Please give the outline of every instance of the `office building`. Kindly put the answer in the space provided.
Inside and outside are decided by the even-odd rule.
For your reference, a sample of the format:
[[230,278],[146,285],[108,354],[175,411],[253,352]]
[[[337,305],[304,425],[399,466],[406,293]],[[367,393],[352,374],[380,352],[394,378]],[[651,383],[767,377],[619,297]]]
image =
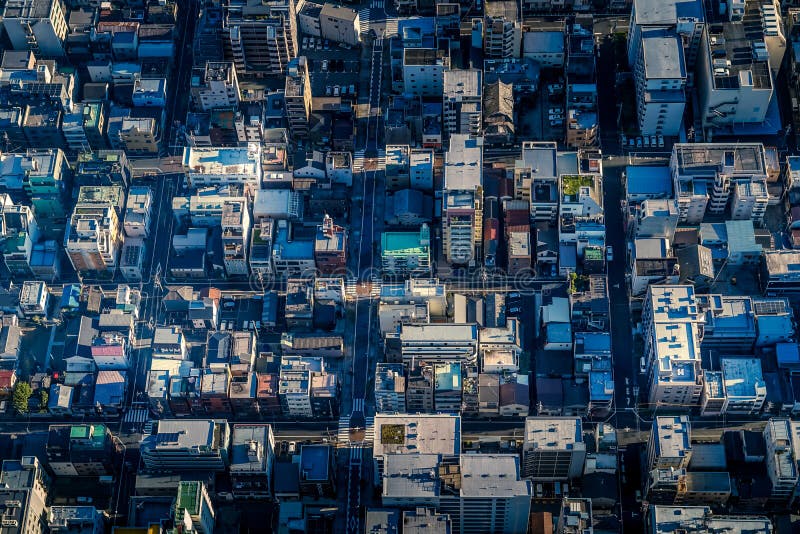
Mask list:
[[86,424],[82,425],[50,425],[46,448],[47,460],[49,467],[55,475],[60,477],[97,476],[107,476],[115,474],[114,458],[115,446],[113,442],[113,437],[107,426],[99,424]]
[[634,67],[638,62],[642,47],[641,43],[647,33],[656,30],[677,35],[681,42],[687,71],[693,73],[701,48],[701,37],[705,28],[705,15],[703,3],[698,0],[693,0],[686,2],[675,0],[634,0],[632,7],[629,26],[630,30],[628,36],[628,65]]
[[419,232],[383,232],[381,239],[381,257],[384,276],[391,277],[415,277],[429,275],[431,270],[431,253],[430,230],[427,224],[423,223]]
[[648,508],[646,521],[648,526],[648,532],[655,534],[679,534],[683,532],[725,532],[731,534],[771,534],[775,531],[772,523],[767,517],[761,516],[733,514],[729,515],[713,514],[709,506],[668,506],[652,505]]
[[483,236],[483,154],[481,138],[473,139],[466,135],[457,134],[450,137],[450,149],[446,152],[444,166],[444,184],[442,212],[442,237],[444,254],[448,263],[456,265],[475,265],[479,257]]
[[152,190],[146,186],[135,186],[129,188],[125,208],[123,226],[126,236],[133,237],[149,237],[152,206]]
[[230,471],[232,482],[232,493],[238,499],[266,499],[272,496],[273,465],[275,457],[275,442],[271,425],[233,424],[232,429],[230,463]]
[[402,68],[403,76],[403,93],[420,97],[438,97],[443,94],[445,73],[450,67],[450,59],[446,52],[435,48],[404,48]]
[[195,419],[167,419],[159,421],[155,433],[143,436],[140,448],[143,462],[148,469],[169,471],[202,470],[220,471],[225,469],[228,462],[228,448],[230,440],[230,431],[227,421],[223,419]]
[[213,534],[215,530],[215,512],[211,500],[204,482],[194,481],[182,481],[178,483],[174,512],[174,517],[176,524],[182,524],[188,532],[200,534]]
[[50,480],[36,456],[23,456],[20,460],[4,459],[0,473],[0,511],[2,511],[2,525],[0,532],[12,534],[21,533],[39,534],[45,532],[47,517],[47,503]]
[[476,324],[431,323],[433,324],[403,324],[399,335],[402,359],[413,368],[416,362],[438,362],[455,361],[469,363],[477,362],[478,346],[478,328]]
[[296,57],[299,46],[298,39],[296,4],[294,0],[227,0],[222,3],[223,17],[222,31],[224,48],[226,57],[233,60],[239,77],[260,77],[285,73],[289,62]]
[[182,164],[187,173],[187,182],[189,186],[197,188],[208,187],[217,187],[221,185],[239,185],[250,191],[254,191],[260,188],[263,173],[261,162],[261,147],[257,144],[251,143],[244,147],[188,147],[184,149]]
[[81,188],[81,193],[86,191],[88,196],[78,199],[64,236],[64,247],[74,269],[79,273],[107,271],[113,273],[117,268],[119,253],[122,246],[122,225],[119,219],[121,208],[121,201],[124,196],[119,186],[106,186],[91,189]]
[[765,401],[767,393],[766,383],[763,378],[761,360],[754,358],[720,358],[720,366],[724,382],[724,390],[727,402],[726,413],[732,414],[755,415],[760,413]]
[[566,481],[582,476],[586,455],[586,445],[583,440],[583,430],[580,418],[564,417],[528,417],[525,421],[525,431],[522,450],[522,476],[537,481]]
[[640,132],[645,135],[676,135],[681,128],[686,100],[685,90],[687,79],[687,70],[685,65],[683,44],[680,37],[673,32],[661,30],[649,30],[642,33],[641,46],[634,72],[637,100],[637,114]]
[[647,452],[647,465],[649,471],[660,469],[684,469],[688,467],[692,456],[691,433],[691,427],[687,416],[660,416],[655,419],[648,441]]
[[443,84],[443,121],[445,134],[450,135],[454,134],[477,135],[482,127],[482,107],[483,101],[482,78],[482,71],[475,69],[466,70],[454,69],[444,71]]
[[223,204],[221,225],[222,231],[222,242],[225,270],[228,276],[246,276],[248,272],[248,249],[250,242],[251,221],[247,201],[227,201]]
[[322,7],[318,17],[319,23],[320,37],[336,43],[341,43],[352,46],[358,46],[360,43],[360,17],[358,11],[351,8],[326,2]]
[[405,399],[406,391],[406,380],[404,374],[404,367],[402,364],[390,363],[379,363],[376,365],[375,380],[375,403],[377,412],[406,412],[406,403]]
[[2,18],[2,25],[11,42],[12,48],[19,51],[31,50],[48,58],[59,58],[65,56],[65,50],[64,46],[68,30],[65,7],[61,0],[8,0],[5,5]]
[[103,534],[105,531],[103,520],[103,514],[93,506],[52,506],[49,511],[47,518],[47,525],[50,534]]
[[712,349],[729,354],[750,354],[757,336],[755,317],[751,298],[746,296],[735,296],[712,294],[708,295],[696,295],[700,313],[703,314],[703,335],[701,349]]
[[237,109],[240,101],[240,88],[235,67],[232,62],[215,62],[207,61],[204,66],[193,68],[191,79],[191,94],[194,105],[203,112],[217,109]]
[[348,243],[348,232],[344,227],[334,224],[333,219],[329,215],[325,214],[322,225],[317,226],[314,248],[314,261],[319,272],[325,274],[343,273],[346,269],[346,263]]
[[765,460],[767,475],[771,483],[770,502],[781,505],[787,505],[793,500],[800,476],[798,472],[798,461],[795,442],[799,437],[794,435],[798,428],[795,423],[785,418],[770,418],[764,429],[763,434],[766,445],[766,456]]

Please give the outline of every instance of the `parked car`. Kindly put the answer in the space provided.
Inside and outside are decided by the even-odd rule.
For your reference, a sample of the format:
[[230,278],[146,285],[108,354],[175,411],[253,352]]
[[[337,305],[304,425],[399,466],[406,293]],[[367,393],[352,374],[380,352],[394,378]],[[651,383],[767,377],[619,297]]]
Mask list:
[[553,119],[555,120],[550,120],[550,125],[554,127],[563,125],[564,122],[563,119]]
[[650,142],[652,147],[656,147],[657,145],[657,136],[653,135],[651,136],[650,137]]
[[610,245],[606,247],[606,258],[607,262],[612,262],[613,260],[613,247]]
[[515,316],[522,312],[520,307],[510,307],[512,308],[508,308],[506,314],[511,317]]
[[329,65],[329,61],[326,59],[325,58],[322,62],[322,66],[321,69],[323,72],[327,72],[328,70]]
[[665,143],[663,135],[658,135],[658,146],[662,148],[665,146]]
[[637,148],[641,148],[643,146],[643,142],[641,137],[637,137],[636,140],[636,146]]

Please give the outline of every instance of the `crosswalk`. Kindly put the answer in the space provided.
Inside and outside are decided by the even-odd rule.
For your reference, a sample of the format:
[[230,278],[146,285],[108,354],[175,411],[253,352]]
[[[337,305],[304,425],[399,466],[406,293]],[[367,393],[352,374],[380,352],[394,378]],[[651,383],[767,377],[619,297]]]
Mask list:
[[370,294],[372,298],[379,298],[381,295],[381,284],[382,282],[380,278],[376,276],[373,276],[371,282]]
[[153,434],[154,427],[154,423],[151,419],[145,423],[145,424],[143,428],[143,434],[145,435],[149,435]]
[[391,17],[387,16],[385,23],[385,37],[389,38],[398,35],[398,19],[395,17]]
[[385,0],[371,0],[371,8],[376,9],[382,9],[384,8]]
[[363,413],[364,409],[364,400],[363,398],[361,399],[353,399],[353,407],[352,412],[357,413],[355,412],[359,412]]
[[365,153],[365,149],[359,149],[354,152],[353,161],[353,171],[358,172],[362,171],[364,167]]
[[345,290],[345,294],[346,298],[353,298],[357,296],[357,280],[353,277],[349,277],[346,281]]
[[350,438],[350,416],[342,416],[339,420],[337,437],[337,441],[341,444],[342,443],[348,443]]
[[360,465],[362,460],[362,456],[363,450],[361,444],[352,444],[350,451],[350,464],[353,465],[355,464]]
[[365,417],[365,437],[364,439],[365,443],[369,444],[373,443],[374,439],[374,417]]
[[140,409],[131,409],[124,415],[123,422],[128,423],[140,424],[146,422],[149,418],[149,414],[147,409]]
[[359,29],[360,33],[365,34],[369,33],[370,25],[370,14],[371,16],[370,8],[364,8],[359,11]]

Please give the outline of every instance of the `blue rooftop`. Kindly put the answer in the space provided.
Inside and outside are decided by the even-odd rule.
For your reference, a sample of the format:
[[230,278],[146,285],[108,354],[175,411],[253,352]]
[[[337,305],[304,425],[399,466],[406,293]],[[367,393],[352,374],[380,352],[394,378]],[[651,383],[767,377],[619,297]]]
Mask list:
[[649,198],[671,198],[673,193],[673,187],[669,167],[667,166],[628,166],[626,169],[628,195],[646,196]]
[[301,450],[300,457],[301,455],[300,467],[302,480],[307,481],[324,481],[328,479],[330,448],[328,445],[304,445]]

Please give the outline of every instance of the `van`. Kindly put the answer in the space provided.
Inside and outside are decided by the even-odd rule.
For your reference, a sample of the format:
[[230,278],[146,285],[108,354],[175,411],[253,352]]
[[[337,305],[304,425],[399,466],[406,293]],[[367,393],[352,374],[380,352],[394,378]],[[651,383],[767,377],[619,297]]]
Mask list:
[[235,301],[231,300],[226,300],[223,305],[224,308],[227,309],[231,309],[235,307]]
[[296,442],[292,441],[288,443],[288,454],[295,454],[296,450]]
[[646,371],[645,357],[640,357],[640,373],[645,375]]

